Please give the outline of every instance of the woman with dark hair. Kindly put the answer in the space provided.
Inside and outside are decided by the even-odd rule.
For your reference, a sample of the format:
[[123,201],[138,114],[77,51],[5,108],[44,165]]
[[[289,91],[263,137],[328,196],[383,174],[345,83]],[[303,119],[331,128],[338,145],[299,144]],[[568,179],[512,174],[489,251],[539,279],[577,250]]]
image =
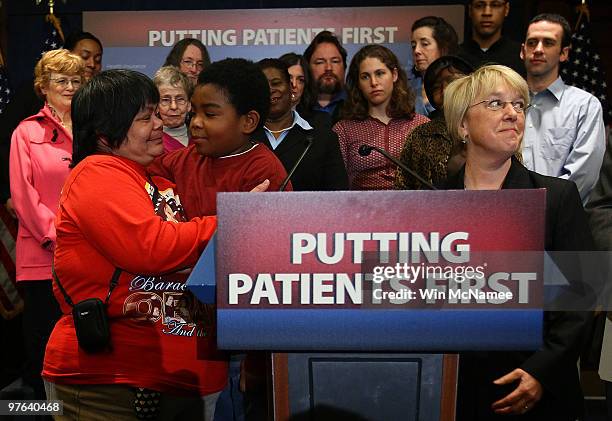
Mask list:
[[99,39],[91,33],[79,31],[71,33],[66,39],[64,43],[64,48],[81,57],[85,63],[85,71],[84,76],[87,81],[101,71],[102,63],[103,47]]
[[204,68],[211,63],[210,57],[206,48],[202,42],[193,38],[185,38],[176,43],[166,58],[163,66],[167,66],[171,65],[176,67],[189,78],[194,87],[197,83],[198,76]]
[[35,389],[36,399],[44,399],[44,391],[40,375],[46,344],[54,324],[60,316],[59,307],[52,293],[51,272],[53,253],[56,243],[55,216],[61,189],[69,173],[70,154],[72,149],[72,130],[71,107],[72,98],[84,81],[84,65],[81,59],[67,50],[62,49],[46,52],[36,65],[34,85],[37,93],[45,103],[38,113],[23,120],[12,134],[9,168],[12,199],[19,223],[16,245],[16,276],[24,301],[23,327],[28,360],[24,380]]
[[292,185],[294,191],[312,191],[347,190],[347,176],[339,146],[336,134],[326,125],[314,126],[300,116],[297,110],[292,109],[290,79],[287,65],[281,59],[264,59],[257,63],[267,78],[270,88],[271,106],[264,127],[257,130],[253,136],[259,141],[267,145],[281,161],[287,172],[291,170],[305,149],[307,143],[311,138],[312,144],[291,178]]
[[[148,76],[129,70],[108,70],[96,76],[76,94],[73,102],[74,146],[72,160],[73,169],[63,188],[56,221],[57,243],[55,250],[55,294],[63,314],[53,330],[46,350],[43,374],[48,399],[64,401],[64,416],[68,419],[134,419],[145,413],[163,420],[185,419],[212,420],[216,400],[226,381],[227,363],[216,351],[214,330],[211,323],[191,323],[182,304],[184,276],[173,272],[193,265],[216,228],[216,217],[195,218],[186,222],[173,186],[167,180],[148,176],[144,168],[163,152],[162,123],[157,116],[158,90]],[[83,340],[83,330],[76,331],[72,304],[93,298],[103,300],[110,330],[110,343],[92,351]]]
[[359,147],[363,144],[381,147],[398,158],[406,136],[416,127],[428,121],[427,117],[414,113],[414,94],[407,85],[407,77],[393,52],[381,45],[369,45],[360,49],[351,61],[346,81],[348,96],[342,110],[343,119],[334,125],[333,130],[338,134],[341,150],[348,173],[350,190],[380,190],[393,188],[393,181],[395,177],[395,166],[382,156],[374,154],[364,157],[359,154]]
[[429,115],[434,109],[428,100],[423,87],[423,77],[429,65],[435,60],[442,56],[455,54],[458,48],[458,38],[455,29],[441,17],[432,16],[428,16],[418,19],[412,26],[412,39],[411,43],[413,52],[413,71],[415,78],[411,80],[411,85],[415,91],[416,97],[416,112],[425,115]]
[[[432,120],[414,129],[406,139],[399,159],[407,166],[433,185],[439,184],[458,171],[465,162],[465,144],[461,142],[454,142],[449,135],[444,119],[443,108],[443,96],[445,87],[456,79],[471,73],[474,69],[461,58],[454,56],[444,56],[431,63],[425,74],[425,91],[430,103],[435,107],[435,111],[430,114]],[[398,189],[412,189],[416,190],[426,188],[421,182],[398,167],[394,186]]]
[[308,64],[303,56],[293,53],[287,53],[278,58],[288,66],[288,70],[290,77],[292,106],[302,115],[304,115],[311,110],[314,103],[315,96],[314,87],[312,83],[312,78]]

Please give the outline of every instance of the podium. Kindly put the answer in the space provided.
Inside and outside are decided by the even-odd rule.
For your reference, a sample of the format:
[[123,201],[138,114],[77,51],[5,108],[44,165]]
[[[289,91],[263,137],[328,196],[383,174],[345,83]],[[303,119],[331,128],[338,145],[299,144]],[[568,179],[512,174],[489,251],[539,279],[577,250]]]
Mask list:
[[454,420],[458,363],[457,351],[537,349],[542,341],[541,287],[545,200],[545,190],[510,190],[506,191],[413,191],[250,193],[222,193],[218,195],[218,233],[205,252],[187,283],[200,299],[209,302],[216,292],[218,344],[220,349],[272,351],[270,381],[274,420]]
[[355,420],[454,420],[455,409],[458,357],[450,354],[382,353],[272,353],[273,403],[274,420],[297,420],[301,419],[332,420],[350,419]]

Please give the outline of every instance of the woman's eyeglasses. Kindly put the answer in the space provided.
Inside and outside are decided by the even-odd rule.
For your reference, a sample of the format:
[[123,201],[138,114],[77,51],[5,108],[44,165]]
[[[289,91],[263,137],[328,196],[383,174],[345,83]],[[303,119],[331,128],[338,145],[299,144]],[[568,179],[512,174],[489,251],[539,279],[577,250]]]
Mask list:
[[76,89],[77,89],[81,86],[82,82],[80,78],[71,79],[63,78],[57,78],[53,79],[49,79],[55,83],[62,88],[66,88],[70,84]]
[[507,105],[505,104],[510,104],[514,110],[518,113],[523,113],[529,108],[530,104],[525,104],[523,100],[513,101],[504,101],[497,99],[493,99],[489,100],[484,100],[476,103],[469,106],[470,108],[481,104],[485,104],[485,107],[491,110],[496,111],[502,110]]
[[204,63],[201,61],[197,61],[197,62],[190,60],[181,60],[181,64],[185,65],[187,67],[191,68],[195,68],[199,71],[203,70],[204,66]]
[[167,108],[171,106],[173,102],[176,103],[177,106],[181,107],[186,105],[187,101],[187,99],[183,97],[162,97],[159,102],[159,105],[165,108]]

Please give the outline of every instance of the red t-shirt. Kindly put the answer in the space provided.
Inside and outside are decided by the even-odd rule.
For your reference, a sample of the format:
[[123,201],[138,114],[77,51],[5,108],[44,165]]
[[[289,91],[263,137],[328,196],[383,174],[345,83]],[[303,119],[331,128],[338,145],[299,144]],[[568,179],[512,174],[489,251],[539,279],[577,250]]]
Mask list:
[[216,352],[214,328],[187,323],[182,310],[177,304],[184,288],[185,274],[158,275],[176,271],[194,264],[216,227],[216,217],[197,218],[179,225],[171,220],[181,221],[179,203],[170,184],[160,179],[153,180],[160,193],[156,199],[157,215],[152,202],[154,188],[148,181],[143,167],[129,160],[114,156],[96,155],[87,158],[72,171],[62,191],[57,219],[57,244],[55,252],[55,268],[60,281],[74,302],[95,297],[105,300],[113,270],[118,267],[124,270],[111,296],[107,310],[110,322],[112,350],[90,355],[79,348],[69,306],[55,284],[54,292],[63,312],[50,337],[45,354],[43,377],[51,382],[74,384],[127,384],[171,393],[202,395],[217,392],[225,386],[227,375],[227,362]]
[[[218,158],[213,158],[200,155],[192,144],[186,148],[168,153],[156,159],[147,169],[149,173],[161,176],[174,182],[179,193],[188,218],[216,214],[216,196],[218,192],[248,192],[266,179],[270,180],[269,192],[277,191],[287,175],[285,169],[273,152],[263,145],[255,144],[248,150],[241,153]],[[290,182],[286,190],[292,190]]]

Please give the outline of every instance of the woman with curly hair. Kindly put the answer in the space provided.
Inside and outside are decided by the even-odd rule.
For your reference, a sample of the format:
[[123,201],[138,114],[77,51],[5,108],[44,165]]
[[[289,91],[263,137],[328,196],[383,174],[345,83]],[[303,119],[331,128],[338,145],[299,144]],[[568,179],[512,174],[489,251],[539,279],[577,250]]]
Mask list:
[[395,157],[399,157],[402,146],[407,136],[415,127],[428,121],[428,118],[415,113],[414,107],[415,95],[407,85],[407,77],[393,52],[381,45],[369,45],[360,49],[351,61],[346,81],[348,96],[343,108],[342,115],[343,119],[332,128],[338,135],[341,149],[349,177],[349,185],[351,190],[377,190],[392,189],[395,176],[395,166],[380,155],[372,154],[366,157],[359,155],[359,147],[364,143],[385,149]]
[[44,100],[44,105],[38,113],[23,120],[12,134],[9,169],[11,196],[19,223],[16,245],[16,276],[24,301],[23,325],[27,362],[24,378],[26,384],[33,387],[36,399],[46,399],[40,374],[47,342],[54,325],[61,313],[52,291],[51,274],[53,255],[56,243],[55,217],[61,190],[68,175],[73,142],[71,106],[73,96],[85,81],[85,63],[80,57],[63,48],[46,52],[34,67],[34,87],[38,96]]

